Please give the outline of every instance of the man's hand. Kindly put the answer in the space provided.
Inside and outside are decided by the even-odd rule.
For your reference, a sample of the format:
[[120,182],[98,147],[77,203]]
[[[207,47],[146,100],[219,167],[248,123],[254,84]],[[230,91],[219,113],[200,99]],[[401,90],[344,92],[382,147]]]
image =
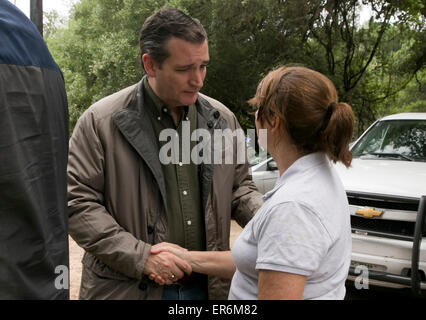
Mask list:
[[151,256],[157,256],[161,257],[165,256],[171,259],[175,259],[179,264],[181,273],[177,275],[170,269],[169,273],[165,272],[153,272],[149,274],[149,278],[155,282],[160,285],[168,285],[172,284],[185,276],[189,276],[192,272],[192,268],[187,260],[187,250],[177,245],[165,242],[152,246],[151,251]]
[[186,275],[190,275],[192,273],[192,269],[188,262],[187,262],[180,257],[170,252],[160,249],[164,247],[171,248],[183,252],[187,250],[174,244],[164,242],[151,247],[151,255],[149,256],[145,265],[144,274],[149,275],[150,279],[155,281],[161,285],[171,285]]

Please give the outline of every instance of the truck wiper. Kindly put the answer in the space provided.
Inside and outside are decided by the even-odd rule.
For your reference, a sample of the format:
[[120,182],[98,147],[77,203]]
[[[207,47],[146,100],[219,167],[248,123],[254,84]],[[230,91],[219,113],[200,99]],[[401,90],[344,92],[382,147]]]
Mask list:
[[393,158],[396,157],[403,158],[404,160],[411,161],[415,161],[412,158],[405,155],[399,153],[383,152],[371,152],[363,154],[362,155],[362,156],[367,155],[373,155],[377,156]]

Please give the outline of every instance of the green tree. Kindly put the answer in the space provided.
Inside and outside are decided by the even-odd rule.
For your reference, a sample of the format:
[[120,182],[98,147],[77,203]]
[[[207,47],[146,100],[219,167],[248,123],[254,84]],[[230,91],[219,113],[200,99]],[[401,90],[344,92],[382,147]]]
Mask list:
[[143,73],[140,60],[138,36],[140,28],[144,20],[154,11],[164,5],[165,1],[109,0],[82,0],[73,6],[67,28],[57,30],[55,36],[47,39],[47,43],[63,73],[66,81],[66,87],[69,100],[70,118],[70,127],[73,128],[78,118],[85,109],[99,99],[139,81]]
[[[405,88],[410,81],[425,65],[425,60],[421,58],[417,52],[418,47],[425,44],[419,39],[424,31],[424,18],[415,18],[412,14],[400,11],[402,8],[396,2],[379,0],[363,1],[363,3],[372,7],[373,15],[366,26],[360,26],[358,22],[358,13],[360,9],[360,3],[356,0],[349,1],[317,1],[313,7],[316,11],[312,18],[308,33],[310,41],[306,41],[305,48],[310,54],[313,61],[317,60],[316,65],[325,66],[325,70],[320,70],[331,78],[337,87],[341,100],[348,102],[353,108],[357,121],[357,134],[361,133],[366,127],[378,117],[386,113],[387,109],[383,107],[387,102],[394,100],[397,93]],[[412,6],[410,9],[419,13],[419,7]],[[408,41],[397,43],[405,37]],[[322,64],[319,59],[325,59]]]
[[258,82],[271,69],[282,64],[301,64],[321,72],[328,76],[335,84],[341,100],[351,104],[356,116],[358,133],[379,116],[403,110],[424,110],[423,98],[419,99],[413,98],[424,92],[426,49],[424,5],[421,0],[398,1],[384,0],[362,0],[363,4],[371,5],[374,14],[366,25],[359,26],[360,1],[356,0],[284,0],[145,0],[82,0],[74,6],[67,27],[49,29],[47,42],[65,77],[70,106],[71,128],[84,110],[94,102],[140,80],[143,73],[140,63],[138,36],[141,24],[152,12],[165,5],[179,8],[200,20],[205,27],[209,36],[209,46],[211,59],[203,92],[221,101],[235,113],[244,128],[253,127],[253,119],[246,101],[254,95]]

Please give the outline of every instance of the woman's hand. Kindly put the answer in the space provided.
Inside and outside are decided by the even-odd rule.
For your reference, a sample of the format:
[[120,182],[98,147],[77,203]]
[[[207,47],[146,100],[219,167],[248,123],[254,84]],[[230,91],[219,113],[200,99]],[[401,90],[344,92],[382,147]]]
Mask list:
[[179,246],[175,244],[164,242],[152,246],[151,250],[151,254],[158,254],[161,252],[167,252],[171,253],[175,255],[181,259],[188,262],[189,264],[190,255],[188,250]]

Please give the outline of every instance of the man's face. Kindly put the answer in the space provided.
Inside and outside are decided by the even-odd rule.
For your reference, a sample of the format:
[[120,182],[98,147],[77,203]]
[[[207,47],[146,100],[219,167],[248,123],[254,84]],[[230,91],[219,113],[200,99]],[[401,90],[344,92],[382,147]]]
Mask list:
[[150,75],[150,84],[152,88],[157,95],[168,107],[172,108],[182,106],[187,106],[195,103],[198,93],[202,87],[206,74],[206,68],[209,61],[208,45],[206,40],[201,44],[194,44],[178,38],[173,37],[168,41],[167,45],[170,56],[162,62],[161,69],[155,61],[153,71]]

